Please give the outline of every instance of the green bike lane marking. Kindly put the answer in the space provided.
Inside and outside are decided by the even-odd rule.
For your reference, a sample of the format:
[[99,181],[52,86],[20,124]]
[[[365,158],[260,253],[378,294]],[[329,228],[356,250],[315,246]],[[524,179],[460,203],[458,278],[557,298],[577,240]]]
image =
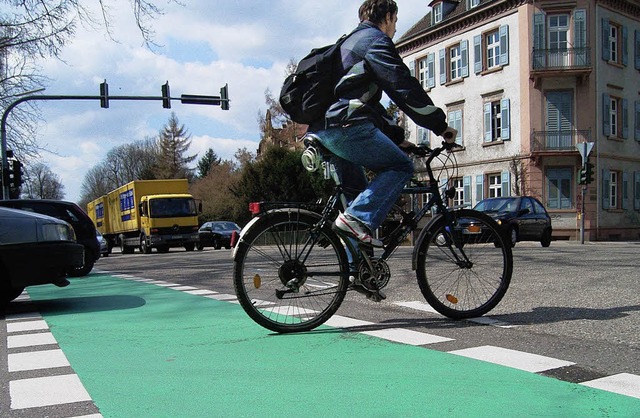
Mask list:
[[327,327],[305,334],[275,335],[252,322],[240,306],[153,285],[102,275],[93,275],[85,279],[74,279],[71,286],[61,289],[44,286],[30,288],[29,293],[69,361],[104,417],[301,416],[497,416],[640,416],[640,400],[489,363],[424,348],[394,343],[358,333],[343,332]]

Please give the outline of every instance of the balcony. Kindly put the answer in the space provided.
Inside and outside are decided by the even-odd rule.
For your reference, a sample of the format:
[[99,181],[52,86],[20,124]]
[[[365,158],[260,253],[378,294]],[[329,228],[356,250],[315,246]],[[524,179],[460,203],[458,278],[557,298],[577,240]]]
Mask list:
[[531,153],[535,155],[559,155],[573,152],[578,153],[575,145],[585,142],[590,142],[591,138],[591,130],[563,130],[559,131],[532,131]]
[[591,58],[591,48],[586,47],[584,48],[544,49],[540,49],[532,51],[532,62],[531,77],[534,81],[537,88],[541,79],[547,77],[576,77],[581,84],[592,71]]

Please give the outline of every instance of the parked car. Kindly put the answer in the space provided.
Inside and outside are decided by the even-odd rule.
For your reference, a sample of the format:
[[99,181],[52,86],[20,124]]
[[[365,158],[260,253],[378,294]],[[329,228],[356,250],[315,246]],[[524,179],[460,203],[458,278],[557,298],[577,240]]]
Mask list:
[[89,216],[77,205],[71,202],[52,200],[24,199],[18,199],[14,200],[0,200],[0,206],[8,207],[42,214],[54,217],[62,220],[72,225],[75,232],[77,242],[84,245],[85,249],[83,265],[69,272],[70,277],[78,277],[87,275],[92,269],[95,263],[100,257],[100,248],[96,236],[96,228]]
[[552,230],[551,219],[545,208],[536,198],[527,196],[520,196],[518,197],[509,197],[489,198],[481,201],[473,208],[489,215],[497,221],[504,231],[512,246],[521,241],[539,241],[543,247],[547,247],[551,244]]
[[99,244],[100,250],[100,255],[104,257],[108,257],[110,253],[108,243],[107,241],[97,229],[96,232],[96,237]]
[[52,283],[61,287],[68,285],[67,275],[69,271],[82,266],[84,261],[84,247],[75,241],[75,232],[71,225],[61,220],[47,216],[8,208],[0,207],[0,306],[4,306],[19,296],[27,286],[46,284]]
[[239,233],[241,229],[238,225],[233,222],[227,221],[211,221],[209,222],[205,222],[199,229],[198,233],[199,237],[199,241],[196,245],[197,249],[201,250],[205,247],[212,247],[217,250],[224,246],[227,250],[231,248],[231,237],[233,232],[235,231]]

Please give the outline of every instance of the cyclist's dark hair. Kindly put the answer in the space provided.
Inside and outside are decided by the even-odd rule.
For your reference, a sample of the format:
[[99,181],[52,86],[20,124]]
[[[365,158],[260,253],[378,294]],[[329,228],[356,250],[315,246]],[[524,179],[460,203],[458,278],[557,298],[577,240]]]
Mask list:
[[360,21],[369,21],[378,25],[384,22],[388,12],[392,16],[398,13],[398,6],[394,0],[365,0],[359,9],[359,15]]

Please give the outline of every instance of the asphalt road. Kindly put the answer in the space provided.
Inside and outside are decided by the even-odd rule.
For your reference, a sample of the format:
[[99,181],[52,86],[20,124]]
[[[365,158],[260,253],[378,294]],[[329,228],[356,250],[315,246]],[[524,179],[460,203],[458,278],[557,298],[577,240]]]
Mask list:
[[[154,388],[170,397],[180,388],[171,386],[169,374],[160,382],[159,375],[144,376],[150,370],[164,371],[191,350],[213,350],[204,362],[199,351],[187,371],[203,367],[206,373],[188,377],[196,394],[219,369],[210,369],[215,361],[248,345],[246,358],[251,361],[270,349],[278,353],[324,347],[333,347],[334,365],[323,365],[311,375],[323,376],[336,367],[350,379],[362,378],[357,390],[367,399],[367,380],[379,372],[407,389],[425,384],[423,371],[416,373],[416,383],[410,383],[411,367],[397,359],[408,354],[394,354],[400,345],[385,345],[369,341],[359,349],[381,356],[384,366],[363,369],[349,354],[345,364],[337,365],[354,346],[341,346],[347,342],[362,343],[357,335],[394,335],[399,331],[412,337],[437,336],[438,341],[426,343],[427,350],[408,353],[420,356],[419,364],[428,366],[435,377],[451,370],[454,383],[461,379],[461,389],[451,387],[440,396],[456,393],[469,399],[452,397],[451,404],[457,407],[484,397],[473,390],[482,390],[485,380],[494,375],[495,387],[486,382],[487,405],[476,405],[498,414],[494,396],[504,397],[503,377],[507,368],[463,370],[435,356],[438,352],[474,354],[476,349],[507,350],[491,354],[500,358],[523,352],[562,363],[535,373],[550,377],[531,392],[521,376],[516,376],[523,397],[517,400],[531,406],[567,390],[576,406],[585,404],[578,395],[602,401],[605,408],[595,415],[626,416],[630,410],[640,411],[640,400],[600,398],[565,387],[555,388],[552,381],[582,383],[612,376],[625,376],[633,389],[630,395],[640,399],[640,277],[638,258],[640,243],[595,243],[555,242],[547,249],[533,243],[519,243],[514,249],[514,275],[507,295],[493,311],[479,320],[453,321],[428,310],[410,267],[411,247],[400,248],[391,261],[392,280],[386,289],[387,299],[377,304],[357,293],[348,294],[335,319],[359,324],[344,334],[318,332],[307,337],[271,338],[272,333],[256,326],[237,306],[227,303],[210,307],[215,301],[167,291],[161,287],[170,282],[172,288],[197,289],[196,293],[220,300],[233,300],[231,251],[206,249],[202,253],[173,249],[168,254],[114,254],[97,262],[94,275],[75,280],[65,290],[45,285],[30,289],[36,303],[20,302],[10,305],[7,318],[0,316],[0,339],[12,345],[34,331],[15,331],[20,324],[39,325],[38,315],[31,317],[30,310],[40,311],[71,365],[50,341],[34,348],[0,345],[0,408],[12,417],[33,416],[34,411],[54,418],[96,414],[98,404],[107,417],[133,413],[159,393],[144,393],[141,388]],[[54,379],[72,379],[59,384],[66,389],[58,397],[72,398],[58,406],[7,410],[9,405],[34,402],[31,390],[22,399],[19,384],[49,374]],[[34,351],[54,354],[52,371],[17,371],[22,356]],[[156,331],[165,328],[190,335],[177,347],[162,347],[181,353],[181,357],[157,358],[158,366],[149,367],[149,360],[159,355],[158,344],[173,339]],[[213,313],[228,315],[233,327],[213,339],[210,330],[221,326],[219,316],[213,324]],[[73,373],[77,372],[93,399],[85,399],[87,392],[70,395],[66,387],[77,385]],[[246,387],[247,382],[224,382],[231,397],[236,387]],[[100,398],[120,390],[123,402]],[[149,332],[143,337],[126,334],[132,325],[137,332]],[[616,404],[628,408],[625,413],[615,413]],[[267,366],[261,361],[244,373]],[[124,384],[133,382],[135,388],[124,393]],[[186,302],[190,307],[189,312],[176,312]],[[235,362],[234,376],[245,376]],[[389,394],[382,384],[378,397]],[[159,286],[141,286],[151,279]],[[190,415],[199,417],[202,411],[192,410]],[[508,410],[510,404],[502,400],[500,405]],[[226,403],[218,406],[231,414]],[[442,390],[441,386],[429,386],[429,390]],[[533,399],[526,399],[525,393],[534,393]],[[541,408],[545,415],[555,410]],[[255,351],[257,341],[262,350]]]
[[[400,248],[390,261],[392,278],[386,290],[388,298],[379,304],[371,301],[356,293],[347,297],[337,314],[393,327],[397,326],[427,332],[438,332],[454,341],[433,348],[448,351],[473,345],[488,344],[558,358],[577,364],[569,370],[561,370],[563,380],[574,381],[587,380],[596,376],[620,373],[640,374],[640,243],[597,243],[555,242],[548,248],[542,248],[539,244],[523,242],[514,247],[514,271],[510,288],[501,303],[485,317],[498,321],[500,326],[489,326],[469,321],[453,321],[436,314],[398,304],[406,302],[424,302],[410,265],[411,247]],[[174,282],[233,295],[231,251],[207,249],[202,252],[187,252],[173,248],[169,254],[133,255],[114,254],[97,262],[96,268]]]

